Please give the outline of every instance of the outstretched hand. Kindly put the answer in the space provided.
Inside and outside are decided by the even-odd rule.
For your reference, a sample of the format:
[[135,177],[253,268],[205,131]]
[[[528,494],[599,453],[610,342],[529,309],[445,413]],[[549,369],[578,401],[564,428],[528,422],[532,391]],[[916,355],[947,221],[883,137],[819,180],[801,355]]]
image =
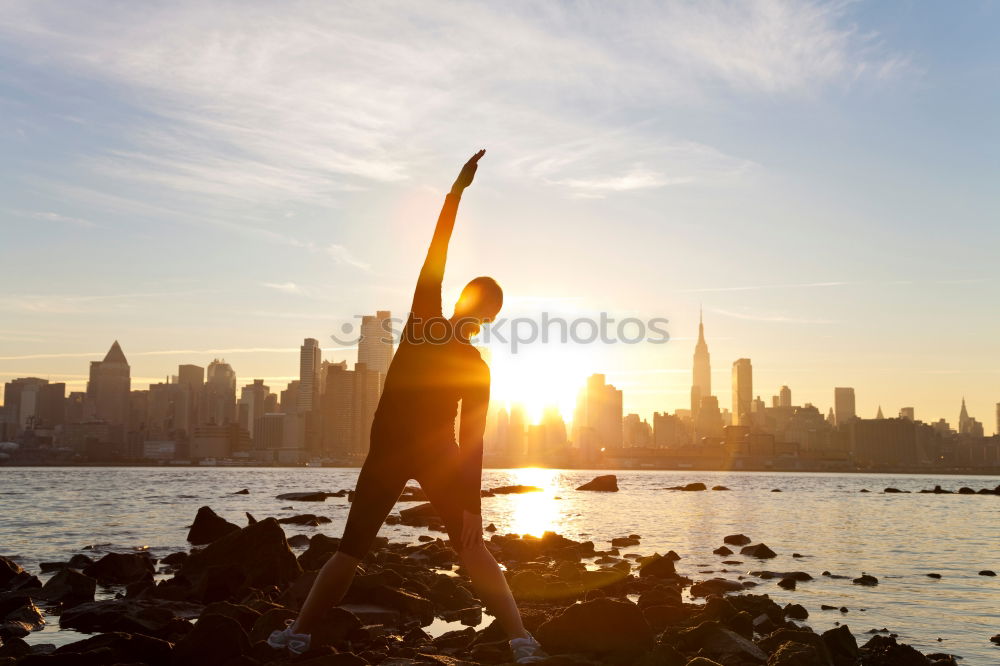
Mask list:
[[485,149],[481,149],[470,158],[464,165],[452,188],[452,193],[460,195],[464,189],[472,184],[477,168],[478,162],[485,153]]

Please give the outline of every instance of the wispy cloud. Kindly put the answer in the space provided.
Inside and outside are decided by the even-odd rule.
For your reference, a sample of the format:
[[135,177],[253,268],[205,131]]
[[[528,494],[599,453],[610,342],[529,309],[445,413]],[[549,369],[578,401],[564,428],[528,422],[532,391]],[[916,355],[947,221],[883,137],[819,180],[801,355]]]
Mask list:
[[837,320],[805,318],[790,316],[784,314],[774,313],[765,313],[745,311],[735,311],[717,308],[711,308],[711,312],[732,318],[763,322],[802,324],[833,324],[838,323]]
[[[298,353],[299,349],[295,347],[251,347],[243,348],[189,349],[131,351],[126,350],[126,357],[193,355],[223,355],[246,354],[281,353]],[[49,353],[6,356],[0,356],[0,361],[10,361],[69,358],[102,358],[107,352],[106,348],[104,351],[62,353]]]
[[86,219],[61,214],[53,212],[41,211],[20,211],[14,213],[22,216],[41,221],[59,223],[89,229],[99,228],[101,225]]
[[534,153],[538,145],[590,140],[612,126],[624,130],[597,145],[591,165],[541,155],[524,165],[582,197],[697,181],[714,169],[730,174],[743,161],[712,148],[722,160],[684,165],[670,153],[690,151],[684,141],[656,141],[663,149],[639,158],[628,151],[644,133],[633,121],[656,107],[698,105],[709,99],[733,94],[809,96],[833,84],[898,75],[906,66],[906,57],[886,51],[875,34],[859,32],[847,18],[847,2],[735,2],[509,5],[434,3],[329,3],[301,0],[277,6],[262,2],[177,2],[159,6],[116,5],[114,11],[95,11],[94,3],[52,4],[25,0],[6,3],[0,35],[39,50],[80,76],[99,80],[143,115],[126,128],[123,146],[88,159],[88,164],[106,176],[185,193],[244,202],[333,201],[344,191],[417,177],[429,154],[459,146],[462,134],[499,137],[513,153]]
[[284,282],[280,283],[268,282],[263,282],[262,286],[279,291],[287,293],[301,293],[301,288],[293,282]]
[[858,283],[842,281],[799,283],[785,284],[759,285],[749,285],[701,288],[686,289],[674,290],[678,293],[700,293],[723,292],[752,291],[778,289],[799,289],[824,288],[853,285]]
[[329,244],[326,249],[327,254],[338,264],[347,265],[366,271],[370,271],[370,265],[354,256],[345,246],[338,244]]

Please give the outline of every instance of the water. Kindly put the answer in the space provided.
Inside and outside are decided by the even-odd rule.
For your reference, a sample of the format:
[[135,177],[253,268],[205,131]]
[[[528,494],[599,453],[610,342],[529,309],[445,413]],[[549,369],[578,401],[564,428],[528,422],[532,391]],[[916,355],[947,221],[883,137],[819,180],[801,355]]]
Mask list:
[[[573,489],[603,471],[521,469],[484,471],[483,488],[515,484],[539,485],[545,492],[483,499],[484,523],[494,522],[500,533],[540,533],[548,529],[607,549],[611,537],[641,534],[641,546],[622,550],[646,554],[673,549],[682,556],[677,570],[696,579],[744,574],[751,570],[806,571],[816,578],[791,593],[764,579],[754,591],[768,593],[780,603],[794,601],[808,608],[810,626],[823,631],[840,622],[848,624],[862,643],[869,629],[885,627],[920,650],[957,654],[969,664],[1000,663],[1000,649],[988,640],[1000,630],[1000,578],[977,575],[983,569],[1000,570],[1000,496],[916,494],[922,488],[996,487],[997,477],[957,477],[776,473],[635,471],[618,472],[620,493],[579,492]],[[207,505],[232,522],[245,525],[244,511],[258,518],[320,512],[334,521],[319,528],[284,526],[287,534],[323,532],[338,537],[349,507],[346,498],[330,498],[324,504],[276,500],[282,492],[353,488],[357,469],[310,468],[0,468],[0,551],[37,575],[40,561],[64,560],[91,544],[100,552],[147,547],[157,558],[186,547],[186,530],[199,506]],[[768,544],[779,556],[763,563],[738,556],[713,556],[725,535],[738,532]],[[29,637],[30,642],[62,643],[80,638],[72,632],[62,632],[54,618],[50,627]],[[819,575],[824,571],[856,577],[864,570],[881,581],[874,589]],[[380,534],[394,540],[415,542],[423,529],[386,525]],[[695,481],[728,486],[732,491],[679,492],[662,489]],[[820,610],[820,604],[848,607],[848,614]],[[890,485],[915,494],[881,494]],[[740,566],[720,565],[722,559],[743,560]],[[940,581],[926,577],[931,572],[942,574]],[[232,494],[247,487],[250,495]]]

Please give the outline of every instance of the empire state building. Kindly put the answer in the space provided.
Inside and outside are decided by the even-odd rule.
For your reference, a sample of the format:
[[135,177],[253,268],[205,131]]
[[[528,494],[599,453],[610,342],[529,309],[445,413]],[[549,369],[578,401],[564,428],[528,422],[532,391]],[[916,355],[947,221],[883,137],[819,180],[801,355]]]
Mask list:
[[700,408],[702,398],[706,397],[711,395],[711,383],[710,356],[704,334],[703,318],[699,313],[699,334],[693,357],[693,378],[691,392],[691,410],[692,418],[696,418]]

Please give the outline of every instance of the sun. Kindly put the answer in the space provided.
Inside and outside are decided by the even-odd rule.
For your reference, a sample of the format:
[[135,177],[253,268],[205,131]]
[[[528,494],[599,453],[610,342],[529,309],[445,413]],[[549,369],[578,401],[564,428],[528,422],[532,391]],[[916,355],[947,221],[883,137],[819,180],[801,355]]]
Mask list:
[[580,345],[552,344],[523,347],[513,354],[505,345],[488,346],[492,381],[491,400],[507,407],[517,404],[522,405],[529,423],[538,423],[547,407],[556,407],[567,421],[571,420],[579,391],[584,387],[592,360],[584,347]]

